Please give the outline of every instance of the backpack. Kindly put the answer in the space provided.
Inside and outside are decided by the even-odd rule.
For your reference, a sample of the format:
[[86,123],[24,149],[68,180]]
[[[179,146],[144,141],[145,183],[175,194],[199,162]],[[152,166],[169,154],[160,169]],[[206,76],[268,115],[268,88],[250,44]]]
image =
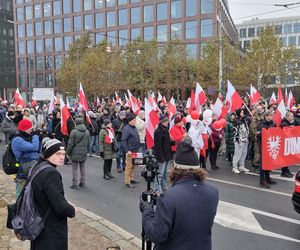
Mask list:
[[32,241],[38,237],[44,228],[46,220],[49,214],[51,207],[49,207],[44,217],[41,216],[37,208],[35,203],[34,198],[32,187],[32,181],[39,173],[45,169],[50,167],[47,162],[45,162],[39,165],[35,164],[30,171],[27,181],[19,197],[14,205],[14,209],[13,209],[15,213],[11,222],[12,227],[17,238],[23,241],[28,240]]
[[2,157],[2,164],[4,172],[8,175],[12,175],[17,173],[20,166],[20,163],[17,161],[15,156],[13,152],[11,147],[11,143],[9,143],[6,147],[6,149]]

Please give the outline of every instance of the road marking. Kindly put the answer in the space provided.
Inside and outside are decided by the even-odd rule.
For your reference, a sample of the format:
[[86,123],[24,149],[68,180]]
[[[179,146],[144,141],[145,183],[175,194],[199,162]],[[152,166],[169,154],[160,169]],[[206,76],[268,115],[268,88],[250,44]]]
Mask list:
[[270,231],[264,230],[259,223],[253,213],[257,213],[266,216],[295,224],[300,225],[300,221],[290,218],[258,210],[249,208],[234,204],[225,202],[220,200],[218,207],[217,213],[215,219],[216,223],[228,228],[267,236],[295,242],[300,243],[300,240],[296,239],[283,235],[278,234]]
[[[291,182],[295,182],[294,178],[286,178],[279,176],[275,175],[271,175],[272,178],[275,179],[287,181]],[[249,175],[258,176],[260,175],[252,172],[249,172],[244,174]]]
[[222,183],[231,185],[238,186],[251,189],[257,190],[259,191],[271,193],[285,196],[292,197],[292,194],[284,193],[285,192],[280,192],[263,188],[255,187],[242,184],[228,181],[226,181],[214,178],[209,177],[208,180],[209,180]]

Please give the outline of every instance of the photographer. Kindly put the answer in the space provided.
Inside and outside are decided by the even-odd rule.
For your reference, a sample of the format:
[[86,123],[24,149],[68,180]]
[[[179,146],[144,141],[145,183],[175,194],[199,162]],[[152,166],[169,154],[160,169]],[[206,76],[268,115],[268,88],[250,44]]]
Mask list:
[[140,199],[140,210],[142,213],[142,225],[148,240],[154,242],[157,250],[167,250],[171,249],[182,250],[192,250],[196,249],[209,250],[212,248],[211,235],[211,231],[216,213],[218,202],[218,189],[205,181],[206,174],[199,166],[199,162],[197,154],[191,144],[191,138],[187,137],[178,145],[175,160],[175,164],[169,175],[173,184],[171,188],[157,199],[157,204],[155,212],[152,205]]

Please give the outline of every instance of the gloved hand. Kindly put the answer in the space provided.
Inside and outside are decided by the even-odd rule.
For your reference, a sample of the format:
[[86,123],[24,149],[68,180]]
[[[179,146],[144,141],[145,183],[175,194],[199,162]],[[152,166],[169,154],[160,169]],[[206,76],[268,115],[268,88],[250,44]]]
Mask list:
[[151,207],[152,205],[142,199],[142,196],[140,196],[140,200],[139,207],[141,213],[143,213],[144,209],[148,207]]
[[104,152],[100,152],[100,157],[103,158],[104,158]]

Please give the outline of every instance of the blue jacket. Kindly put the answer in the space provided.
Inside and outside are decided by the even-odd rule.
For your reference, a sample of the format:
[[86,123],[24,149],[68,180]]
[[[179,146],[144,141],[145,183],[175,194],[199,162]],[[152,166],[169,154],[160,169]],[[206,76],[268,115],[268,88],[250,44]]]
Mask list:
[[211,236],[211,232],[218,203],[218,189],[205,181],[199,181],[194,177],[183,177],[177,181],[174,185],[157,200],[157,205],[155,213],[153,207],[146,207],[143,213],[143,225],[147,238],[151,241],[157,244],[157,250],[212,250]]
[[132,126],[128,124],[128,125],[125,126],[122,133],[122,139],[125,153],[127,153],[129,151],[134,152],[138,152],[138,150],[140,146],[140,140],[138,132],[135,126]]

